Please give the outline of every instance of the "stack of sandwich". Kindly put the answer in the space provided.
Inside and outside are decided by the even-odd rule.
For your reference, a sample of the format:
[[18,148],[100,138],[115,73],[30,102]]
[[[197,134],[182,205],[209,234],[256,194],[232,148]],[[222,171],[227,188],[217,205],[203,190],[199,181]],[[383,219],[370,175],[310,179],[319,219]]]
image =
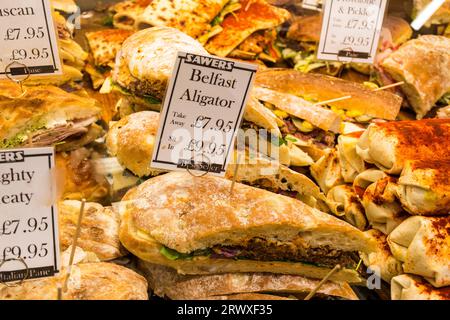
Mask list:
[[289,19],[290,14],[287,10],[273,6],[264,0],[216,0],[200,1],[194,0],[170,3],[164,0],[140,0],[138,1],[124,1],[112,6],[110,10],[113,16],[113,23],[116,28],[128,30],[138,30],[153,27],[171,27],[177,29],[201,42],[209,53],[223,57],[228,56],[248,60],[258,60],[272,63],[276,62],[282,57],[275,45],[277,38],[277,32],[276,28]]
[[242,293],[267,293],[273,295],[302,298],[316,286],[337,265],[338,269],[319,290],[318,294],[352,299],[356,298],[347,283],[360,283],[362,279],[356,270],[357,263],[356,252],[372,252],[374,243],[368,236],[351,225],[289,197],[237,183],[230,195],[231,181],[211,176],[196,178],[187,173],[172,172],[149,179],[127,193],[118,207],[122,219],[119,236],[122,244],[139,259],[139,266],[144,271],[155,294],[174,299],[223,298]]
[[[120,258],[126,254],[118,239],[119,217],[113,210],[95,203],[86,203],[81,226],[81,233],[77,240],[77,246],[74,252],[73,263],[69,269],[69,258],[72,252],[72,245],[78,218],[80,212],[81,202],[72,200],[59,202],[60,236],[60,242],[62,253],[61,259],[62,269],[58,275],[48,278],[29,280],[12,286],[0,285],[0,300],[55,300],[59,298],[65,300],[148,300],[148,288],[147,281],[137,273],[129,268],[120,265]],[[58,298],[58,289],[62,291]]]
[[69,83],[70,84],[81,81],[83,76],[82,72],[84,69],[88,55],[74,39],[75,25],[72,25],[73,21],[69,21],[64,17],[77,14],[78,8],[73,1],[52,0],[52,5],[55,10],[53,13],[53,18],[57,32],[58,44],[62,65],[62,73],[63,74],[43,77],[34,77],[25,82],[29,85],[36,85],[49,84],[59,86]]

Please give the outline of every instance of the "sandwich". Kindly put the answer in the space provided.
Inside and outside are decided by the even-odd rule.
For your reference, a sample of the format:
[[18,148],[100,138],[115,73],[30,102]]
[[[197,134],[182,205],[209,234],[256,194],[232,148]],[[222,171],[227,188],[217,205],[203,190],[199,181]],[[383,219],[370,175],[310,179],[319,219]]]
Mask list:
[[[437,25],[450,23],[450,0],[445,0],[443,4],[439,8],[431,17],[426,23],[425,26],[429,26],[433,24],[437,24]],[[413,6],[412,15],[413,19],[429,5],[433,1],[429,0],[413,0]]]
[[366,130],[360,138],[356,147],[357,152],[366,162],[371,163],[387,173],[394,174],[400,174],[407,160],[442,160],[449,159],[450,155],[450,144],[446,143],[450,138],[450,119],[425,119],[417,121],[400,121],[383,123],[371,124]]
[[327,194],[327,203],[333,214],[341,218],[352,225],[361,230],[365,230],[367,224],[367,220],[365,215],[365,211],[352,187],[344,184],[345,185],[339,185],[331,188]]
[[55,155],[56,175],[60,193],[60,200],[79,200],[86,199],[86,201],[99,202],[103,203],[108,199],[109,193],[109,186],[106,177],[98,172],[94,165],[95,159],[102,156],[93,150],[84,147],[68,152],[60,152]]
[[[400,109],[402,98],[387,92],[370,90],[362,85],[332,77],[316,74],[304,74],[298,71],[285,69],[272,69],[261,71],[257,73],[251,99],[247,109],[242,127],[244,130],[248,128],[256,130],[261,127],[281,136],[280,151],[284,151],[281,146],[288,151],[288,157],[280,157],[282,164],[296,166],[294,161],[288,162],[290,156],[297,162],[299,155],[303,155],[300,159],[305,160],[304,156],[300,151],[306,154],[316,162],[331,151],[336,145],[336,134],[362,131],[371,122],[379,118],[390,120],[395,119]],[[351,170],[344,172],[345,178],[349,181],[355,176],[355,172],[349,166],[357,165],[358,160],[349,159],[353,163],[344,163],[344,170]],[[346,100],[330,102],[324,105],[320,103],[345,96],[352,96]],[[349,152],[346,148],[342,153]]]
[[210,274],[260,272],[299,275],[321,279],[338,264],[343,268],[331,275],[330,280],[356,282],[361,280],[355,269],[356,264],[352,257],[359,251],[371,252],[373,244],[362,232],[348,224],[332,216],[310,207],[297,200],[238,183],[234,185],[233,194],[230,195],[231,181],[213,176],[193,177],[187,173],[172,172],[148,180],[128,192],[123,199],[118,209],[122,218],[119,236],[122,243],[129,251],[142,260],[175,269],[181,274]]
[[111,75],[111,70],[114,69],[116,56],[125,40],[134,33],[133,31],[120,29],[106,29],[102,30],[90,32],[85,34],[91,54],[89,63],[86,66],[86,70],[90,75],[94,89],[98,88],[104,83],[105,79]]
[[409,216],[407,212],[405,212],[398,201],[396,196],[397,186],[397,179],[393,177],[388,176],[378,180],[367,187],[364,192],[361,202],[365,211],[367,219],[372,228],[376,229],[385,234],[389,234],[404,220]]
[[185,51],[196,54],[208,54],[200,43],[192,38],[176,29],[165,27],[155,27],[142,30],[134,34],[125,40],[119,53],[117,54],[115,66],[111,80],[105,82],[101,90],[102,93],[107,93],[113,91],[119,91],[123,97],[122,103],[123,107],[130,110],[129,113],[150,109],[159,111],[176,58],[179,51]]
[[[67,286],[67,291],[62,293],[62,300],[148,300],[147,287],[147,283],[144,278],[135,272],[127,268],[111,263],[101,262],[91,263],[80,263],[72,266],[71,274]],[[58,289],[63,287],[67,274],[67,270],[63,269],[61,273],[52,277],[26,281],[19,285],[13,286],[0,285],[0,300],[56,300],[58,296]]]
[[232,0],[229,5],[221,12],[213,23],[215,25],[220,26],[218,34],[210,33],[202,37],[202,42],[206,43],[205,47],[211,54],[223,57],[230,57],[248,60],[260,60],[275,63],[282,57],[275,45],[277,38],[277,33],[276,28],[281,25],[290,18],[290,14],[287,10],[271,5],[264,0],[242,0],[236,1]]
[[194,0],[174,1],[170,3],[164,0],[152,0],[139,17],[137,25],[139,29],[143,29],[151,27],[170,27],[175,28],[192,37],[197,38],[211,29],[211,22],[220,12],[229,0]]
[[51,4],[53,8],[54,9],[61,12],[68,14],[72,14],[77,12],[78,11],[78,7],[75,2],[74,0],[51,0]]
[[[119,231],[120,218],[112,209],[93,202],[86,202],[84,208],[83,217],[81,225],[80,234],[77,240],[77,246],[81,248],[85,251],[94,253],[101,261],[112,260],[123,256],[125,252],[119,241],[118,235]],[[58,202],[60,233],[60,245],[63,252],[72,244],[76,229],[81,206],[81,202],[76,200],[67,200]]]
[[385,91],[374,91],[363,85],[329,76],[317,74],[305,74],[298,71],[286,69],[269,69],[258,73],[256,79],[255,84],[268,89],[280,91],[296,95],[315,103],[343,97],[346,96],[351,96],[351,98],[339,101],[329,102],[326,105],[335,110],[351,111],[346,114],[349,118],[353,118],[357,121],[358,117],[365,116],[388,120],[395,120],[400,110],[402,99],[396,95]]
[[117,158],[118,162],[125,168],[130,171],[139,178],[152,176],[161,173],[161,171],[151,168],[151,161],[159,123],[159,113],[151,111],[141,111],[125,117],[112,125],[106,137],[106,144],[110,155]]
[[51,85],[60,86],[66,84],[72,84],[81,81],[83,76],[82,72],[86,62],[88,55],[77,42],[74,41],[72,31],[70,29],[66,20],[61,14],[55,11],[53,13],[53,17],[58,37],[58,44],[61,61],[62,74],[55,75],[37,76],[32,77],[26,81],[26,85]]
[[388,283],[391,283],[391,279],[399,275],[403,274],[402,263],[393,256],[391,252],[388,244],[386,239],[386,235],[379,231],[374,229],[370,229],[365,233],[375,240],[377,244],[377,249],[374,251],[368,254],[363,253],[360,255],[365,266],[373,271],[379,272],[382,279]]
[[[306,73],[311,72],[337,76],[342,73],[345,64],[337,61],[323,61],[315,59],[318,44],[320,40],[320,36],[322,25],[322,15],[317,13],[310,15],[296,17],[290,26],[286,35],[286,47],[282,52],[284,58],[291,62],[295,69]],[[383,26],[380,38],[380,43],[378,51],[377,60],[389,54],[394,51],[403,43],[410,39],[413,33],[409,23],[401,18],[393,16],[387,16],[383,22]],[[372,68],[371,64],[354,63],[350,63],[351,67],[361,73],[367,75],[371,74]]]
[[413,161],[407,161],[398,181],[398,185],[397,196],[403,208],[411,214],[416,215],[448,215],[450,211],[450,159],[443,160]]
[[[323,211],[327,211],[326,199],[314,182],[304,175],[289,168],[279,163],[277,159],[273,159],[260,152],[247,149],[244,156],[239,163],[239,168],[236,178],[234,175],[236,163],[239,158],[236,152],[233,159],[227,168],[226,177],[244,183],[257,186],[278,193],[282,193],[300,199],[309,205],[318,208]],[[153,149],[159,123],[159,113],[151,111],[141,111],[127,116],[112,125],[106,137],[106,143],[110,156],[116,157],[121,166],[135,176],[141,179],[129,182],[138,183],[148,178],[162,173],[163,171],[152,168],[151,164]],[[238,140],[243,137],[238,136]]]
[[[254,152],[246,148],[244,158],[241,152],[235,151],[234,155],[227,169],[225,178],[232,180],[294,198],[298,199],[309,206],[325,212],[329,212],[326,197],[312,180],[304,174],[291,169],[278,161],[267,156],[261,153]],[[239,166],[236,172],[237,165]]]
[[418,120],[423,118],[432,108],[440,98],[450,91],[450,39],[442,36],[426,35],[407,42],[381,62],[381,66],[384,72],[398,82],[403,81],[401,88],[413,110],[416,112]]
[[99,118],[101,110],[94,99],[83,97],[52,86],[29,87],[22,93],[18,85],[3,80],[0,84],[0,148],[32,147],[55,146],[57,151],[70,151],[91,143],[103,133],[103,128],[96,124]]
[[151,0],[127,0],[125,1],[117,2],[109,8],[109,13],[112,19],[112,23],[115,28],[126,30],[138,30],[138,22],[140,17],[144,11],[147,6],[153,1]]
[[393,255],[396,259],[402,262],[404,272],[421,276],[435,287],[442,287],[450,285],[450,217],[428,217],[414,216],[408,218],[392,231],[387,240]]
[[[173,269],[158,265],[153,264],[140,260],[138,266],[148,280],[149,286],[157,296],[174,300],[213,299],[217,299],[221,296],[227,296],[243,294],[268,294],[276,296],[285,297],[303,298],[316,287],[320,281],[299,276],[277,274],[257,273],[236,273],[205,275],[180,275]],[[334,297],[351,300],[359,300],[348,284],[344,282],[335,282],[327,281],[317,292],[316,297],[321,298],[330,297]]]
[[450,300],[450,286],[440,288],[436,288],[431,285],[420,277],[412,275],[407,274],[403,274],[393,278],[391,282],[391,299],[394,300]]

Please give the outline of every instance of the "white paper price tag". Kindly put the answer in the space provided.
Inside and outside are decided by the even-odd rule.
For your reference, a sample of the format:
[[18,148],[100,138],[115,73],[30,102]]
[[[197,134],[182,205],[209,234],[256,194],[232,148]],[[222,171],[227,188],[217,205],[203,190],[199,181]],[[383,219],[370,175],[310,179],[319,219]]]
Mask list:
[[343,61],[347,62],[372,63],[376,54],[387,2],[387,0],[326,0],[323,12],[323,21],[320,40],[317,55],[318,59]]
[[235,137],[241,121],[257,67],[253,64],[243,63],[210,56],[197,55],[180,52],[177,58],[164,103],[152,160],[151,167],[168,170],[193,170],[207,172],[216,175],[223,176],[234,145]]
[[28,149],[0,150],[0,282],[6,282],[51,276],[59,271],[59,262],[60,258],[57,208],[54,204],[55,181],[52,172],[54,165],[54,148],[30,148]]
[[5,78],[7,74],[13,76],[28,75],[49,75],[62,73],[57,41],[57,37],[51,13],[50,0],[0,0],[0,79]]

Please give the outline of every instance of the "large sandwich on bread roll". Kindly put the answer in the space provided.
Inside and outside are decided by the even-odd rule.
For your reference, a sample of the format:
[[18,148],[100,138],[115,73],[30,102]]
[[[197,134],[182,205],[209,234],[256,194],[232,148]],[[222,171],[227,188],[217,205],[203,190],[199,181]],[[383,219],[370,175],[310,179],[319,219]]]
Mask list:
[[375,165],[382,170],[391,174],[400,174],[407,160],[444,160],[450,158],[450,145],[448,142],[450,138],[450,119],[425,119],[417,121],[399,121],[383,123],[371,124],[360,138],[356,147],[357,153],[367,162]]
[[154,27],[139,31],[126,39],[123,43],[122,47],[117,56],[114,70],[110,81],[106,81],[103,86],[101,92],[106,93],[113,91],[119,91],[123,96],[123,103],[130,109],[129,113],[141,110],[150,109],[159,111],[174,64],[178,51],[185,51],[196,54],[208,54],[199,42],[178,30],[173,28],[165,27]]
[[[263,273],[235,273],[204,275],[184,275],[178,274],[176,270],[166,267],[153,264],[140,260],[138,263],[139,270],[143,272],[149,283],[149,286],[157,296],[164,297],[175,300],[183,300],[202,299],[248,293],[269,294],[279,296],[291,296],[297,298],[303,298],[317,286],[320,280],[307,278],[301,276]],[[357,297],[349,285],[344,282],[335,282],[327,281],[318,291],[315,297],[320,298],[330,297],[353,300],[357,300]]]
[[174,268],[181,274],[210,274],[244,272],[264,272],[299,275],[322,279],[335,265],[340,265],[342,269],[334,273],[330,279],[352,282],[359,282],[360,278],[355,270],[356,264],[352,257],[359,251],[371,252],[373,244],[364,233],[337,218],[310,207],[297,200],[252,187],[236,183],[230,196],[231,181],[211,176],[196,178],[187,173],[173,172],[150,179],[131,190],[125,195],[119,208],[122,219],[119,236],[122,243],[128,250],[141,259],[152,263]]
[[407,42],[396,51],[383,60],[381,64],[383,70],[388,74],[397,82],[403,81],[401,88],[413,110],[416,112],[418,120],[423,118],[431,109],[440,98],[450,91],[450,39],[442,36],[430,35],[425,35]]
[[19,86],[8,81],[0,81],[0,148],[55,146],[57,151],[64,151],[77,149],[95,140],[103,133],[103,129],[95,123],[99,120],[101,110],[98,106],[97,100],[70,93],[56,87],[48,86],[29,87],[22,93]]

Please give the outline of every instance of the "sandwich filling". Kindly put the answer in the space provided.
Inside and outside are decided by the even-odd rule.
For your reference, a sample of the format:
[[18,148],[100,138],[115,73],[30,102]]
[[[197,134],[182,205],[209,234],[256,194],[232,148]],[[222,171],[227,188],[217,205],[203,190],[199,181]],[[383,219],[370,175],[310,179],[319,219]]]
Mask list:
[[83,119],[77,119],[52,126],[44,123],[40,120],[33,122],[13,136],[0,142],[0,148],[11,148],[23,146],[32,147],[40,147],[54,145],[59,145],[59,149],[64,149],[63,144],[74,142],[78,140],[83,140],[84,144],[91,142],[97,138],[102,129],[94,123],[98,120],[95,116]]
[[167,258],[171,260],[184,259],[192,259],[196,257],[206,256],[213,259],[228,259],[245,260],[268,261],[281,261],[300,262],[323,267],[333,267],[338,264],[347,267],[355,267],[355,261],[353,257],[357,256],[357,252],[348,252],[332,248],[326,245],[315,247],[307,247],[301,239],[295,239],[291,241],[281,241],[274,239],[267,239],[255,237],[239,245],[225,246],[221,245],[217,245],[212,248],[197,250],[188,254],[178,252],[167,247],[163,247],[160,252]]

